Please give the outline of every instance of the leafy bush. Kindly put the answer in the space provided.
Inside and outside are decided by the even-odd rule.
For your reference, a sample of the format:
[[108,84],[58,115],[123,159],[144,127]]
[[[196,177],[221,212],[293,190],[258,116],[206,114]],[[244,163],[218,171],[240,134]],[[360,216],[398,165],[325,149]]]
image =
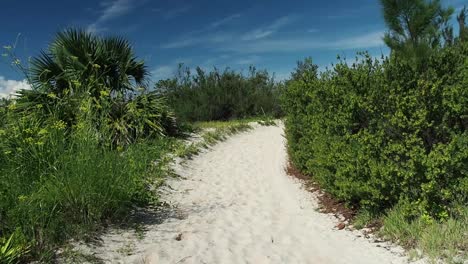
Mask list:
[[254,67],[250,67],[248,77],[228,69],[221,72],[216,69],[208,73],[204,72],[201,68],[196,68],[196,74],[193,76],[189,69],[180,65],[178,75],[171,79],[159,81],[156,86],[156,90],[166,98],[178,117],[185,121],[197,121],[224,120],[262,115],[279,116],[281,112],[279,105],[278,97],[281,85],[274,82],[266,71],[257,71]]
[[425,215],[440,219],[456,213],[451,206],[454,202],[467,202],[468,184],[468,131],[468,88],[468,44],[461,42],[433,54],[429,60],[425,71],[419,73],[407,62],[394,57],[381,61],[372,59],[367,53],[351,65],[341,60],[334,68],[319,75],[316,67],[309,67],[287,83],[287,87],[282,97],[283,108],[286,113],[286,131],[291,159],[296,166],[312,176],[328,191],[351,205],[375,212],[400,204],[406,217]]
[[120,218],[135,206],[147,204],[157,198],[150,185],[156,184],[166,171],[167,154],[175,148],[175,139],[164,136],[177,134],[178,130],[174,115],[162,97],[153,92],[147,92],[144,86],[146,71],[144,64],[136,59],[128,42],[119,38],[100,38],[82,31],[68,30],[58,34],[47,51],[37,58],[32,59],[32,68],[25,72],[32,85],[32,90],[20,91],[16,99],[0,101],[0,198],[0,260],[13,262],[26,253],[25,249],[31,249],[31,256],[37,259],[50,257],[48,253],[58,244],[70,238],[84,235],[98,228],[99,224],[110,219]]
[[0,133],[0,193],[2,197],[0,204],[0,234],[6,235],[19,229],[32,247],[34,253],[45,252],[56,243],[87,230],[91,230],[103,220],[120,217],[135,205],[148,204],[155,195],[149,191],[149,185],[165,173],[165,162],[154,163],[154,159],[161,159],[174,147],[173,139],[163,138],[129,145],[126,149],[114,150],[102,147],[97,132],[85,122],[78,122],[76,130],[70,131],[62,120],[50,120],[46,122],[38,122],[30,116],[11,121]]

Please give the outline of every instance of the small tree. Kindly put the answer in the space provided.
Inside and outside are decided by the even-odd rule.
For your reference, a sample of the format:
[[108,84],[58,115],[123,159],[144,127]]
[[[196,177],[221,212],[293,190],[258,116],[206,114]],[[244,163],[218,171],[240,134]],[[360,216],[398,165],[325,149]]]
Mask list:
[[459,26],[459,40],[462,41],[467,41],[468,39],[468,29],[466,25],[466,17],[468,13],[468,8],[467,10],[465,5],[457,17],[457,19]]
[[453,12],[453,8],[443,9],[439,0],[428,1],[426,0],[381,0],[384,18],[385,22],[389,29],[384,38],[385,43],[392,49],[392,53],[413,61],[418,67],[428,57],[432,50],[441,46],[443,39],[450,44],[453,38],[452,29],[448,22]]

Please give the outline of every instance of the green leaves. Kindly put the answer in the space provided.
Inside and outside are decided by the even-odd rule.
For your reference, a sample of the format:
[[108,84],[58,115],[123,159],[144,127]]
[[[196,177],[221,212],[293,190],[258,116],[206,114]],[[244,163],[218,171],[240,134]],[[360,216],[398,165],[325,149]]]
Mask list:
[[8,264],[19,263],[20,257],[27,253],[27,247],[23,243],[25,242],[20,239],[20,234],[18,231],[14,231],[8,238],[0,238],[0,263]]
[[453,8],[443,8],[439,0],[430,1],[424,0],[414,0],[410,1],[404,0],[381,0],[384,19],[389,29],[384,38],[384,42],[390,47],[395,55],[407,60],[418,69],[424,68],[427,59],[433,51],[440,47],[444,42],[450,45],[453,41],[453,29],[448,23],[453,12]]
[[75,81],[86,85],[80,86],[88,90],[79,90],[73,92],[77,93],[88,92],[96,97],[104,86],[109,88],[111,92],[123,95],[127,92],[134,90],[134,84],[144,84],[148,72],[143,62],[137,60],[128,41],[122,38],[116,37],[101,38],[81,30],[69,29],[58,33],[55,39],[50,45],[48,50],[37,57],[32,59],[30,74],[32,84],[38,89],[53,91],[60,97],[66,89],[70,89],[70,82]]
[[233,71],[228,68],[221,72],[216,69],[210,72],[205,73],[201,68],[196,68],[196,74],[192,74],[189,69],[181,66],[178,75],[172,79],[165,80],[161,81],[156,84],[156,90],[168,99],[168,104],[173,107],[178,117],[185,121],[225,120],[263,115],[273,115],[277,116],[281,114],[279,107],[278,97],[281,85],[274,82],[273,78],[265,71],[258,71],[253,67],[250,68],[247,76]]
[[380,62],[371,60],[365,55],[351,66],[343,61],[314,79],[309,77],[307,82],[299,76],[313,76],[317,74],[312,67],[304,73],[293,75],[297,77],[287,83],[287,87],[282,96],[283,109],[286,113],[286,133],[290,155],[296,166],[312,176],[327,190],[344,201],[375,213],[404,201],[411,210],[407,212],[423,212],[436,218],[451,213],[451,205],[456,202],[466,203],[466,181],[468,170],[468,152],[460,145],[467,141],[468,118],[467,67],[468,45],[459,43],[432,55],[428,60],[426,72],[417,72],[409,62],[393,58]]

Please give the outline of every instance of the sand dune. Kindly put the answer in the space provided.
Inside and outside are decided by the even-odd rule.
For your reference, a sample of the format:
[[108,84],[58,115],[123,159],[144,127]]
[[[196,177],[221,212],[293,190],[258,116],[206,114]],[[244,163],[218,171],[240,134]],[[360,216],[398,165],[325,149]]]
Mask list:
[[148,221],[144,227],[147,231],[143,238],[138,238],[137,232],[131,231],[114,230],[102,238],[102,246],[90,249],[109,263],[359,263],[407,263],[399,248],[386,249],[384,244],[377,244],[359,235],[358,231],[337,230],[335,226],[338,221],[331,216],[317,212],[317,203],[312,194],[304,190],[300,182],[285,174],[286,159],[285,141],[281,127],[269,127],[257,126],[252,131],[234,136],[175,169],[181,178],[168,181],[172,188],[166,188],[162,199],[174,205],[162,221]]

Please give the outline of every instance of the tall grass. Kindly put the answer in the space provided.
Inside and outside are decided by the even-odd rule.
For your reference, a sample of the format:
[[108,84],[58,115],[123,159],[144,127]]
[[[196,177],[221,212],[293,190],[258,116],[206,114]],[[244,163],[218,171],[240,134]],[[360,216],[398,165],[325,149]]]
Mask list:
[[55,245],[68,239],[96,230],[100,224],[111,219],[120,219],[135,206],[148,204],[156,199],[156,195],[150,191],[150,185],[162,178],[166,170],[167,161],[164,157],[175,145],[174,139],[162,138],[134,143],[119,151],[102,147],[94,134],[90,130],[82,129],[67,136],[65,129],[59,122],[47,127],[33,130],[31,124],[24,124],[25,135],[14,135],[18,141],[14,146],[6,146],[2,148],[0,175],[0,190],[3,198],[0,202],[1,235],[5,236],[19,230],[25,239],[11,242],[21,247],[30,247],[34,258],[46,258]]
[[160,96],[146,91],[143,85],[147,74],[144,64],[136,59],[128,42],[120,38],[99,38],[83,31],[68,30],[59,33],[46,52],[39,57],[33,58],[32,69],[23,70],[33,86],[32,90],[21,91],[16,99],[0,101],[0,215],[0,262],[15,262],[31,259],[50,261],[57,246],[71,238],[82,238],[100,229],[105,222],[124,218],[133,207],[146,205],[156,200],[157,196],[151,191],[167,171],[168,153],[176,149],[177,140],[167,136],[177,134],[177,124],[171,111]]
[[[441,260],[447,260],[451,263],[462,263],[468,259],[468,233],[466,229],[468,225],[468,206],[457,206],[458,214],[443,221],[439,221],[426,217],[409,219],[404,216],[404,209],[398,206],[392,209],[383,219],[383,227],[378,233],[385,238],[403,245],[405,248],[414,250],[417,254],[414,257],[428,256],[432,261]],[[421,253],[417,253],[418,249]]]

